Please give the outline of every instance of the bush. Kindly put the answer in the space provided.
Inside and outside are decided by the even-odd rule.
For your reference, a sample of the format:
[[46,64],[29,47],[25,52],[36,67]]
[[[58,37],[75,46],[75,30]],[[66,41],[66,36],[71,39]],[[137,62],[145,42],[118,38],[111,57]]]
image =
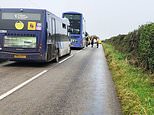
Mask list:
[[139,44],[139,61],[141,62],[140,65],[146,69],[151,70],[153,71],[154,69],[154,25],[153,23],[151,24],[147,24],[140,27],[139,31],[140,35]]
[[154,23],[150,23],[152,24],[146,24],[141,26],[139,29],[129,33],[126,35],[121,35],[115,36],[105,41],[106,42],[112,44],[115,48],[116,49],[124,53],[126,53],[127,60],[132,64],[139,66],[145,69],[146,70],[151,71],[149,72],[154,73]]

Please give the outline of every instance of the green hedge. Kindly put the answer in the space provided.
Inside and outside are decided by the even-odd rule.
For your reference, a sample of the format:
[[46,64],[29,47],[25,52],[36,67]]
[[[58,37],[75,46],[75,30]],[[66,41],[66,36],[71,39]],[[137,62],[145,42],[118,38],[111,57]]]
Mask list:
[[154,23],[150,23],[152,24],[146,24],[139,27],[139,29],[129,33],[126,35],[121,35],[115,36],[105,41],[106,42],[111,44],[118,50],[124,53],[126,53],[127,57],[127,59],[130,63],[138,66],[144,68],[144,69],[149,71],[153,73],[154,73]]

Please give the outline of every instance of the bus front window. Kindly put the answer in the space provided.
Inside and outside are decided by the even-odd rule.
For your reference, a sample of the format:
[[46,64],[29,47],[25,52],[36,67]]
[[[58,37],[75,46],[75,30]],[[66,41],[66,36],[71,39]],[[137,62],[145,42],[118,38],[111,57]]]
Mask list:
[[81,15],[75,15],[65,14],[64,17],[69,19],[70,23],[69,32],[72,34],[80,34],[80,23],[81,25],[80,21]]
[[70,27],[72,30],[71,34],[80,34],[80,20],[70,20]]

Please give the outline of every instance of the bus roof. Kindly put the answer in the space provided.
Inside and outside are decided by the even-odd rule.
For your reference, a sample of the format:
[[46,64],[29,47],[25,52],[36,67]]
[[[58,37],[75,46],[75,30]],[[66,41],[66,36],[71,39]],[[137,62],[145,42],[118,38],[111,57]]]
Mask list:
[[17,13],[22,12],[27,12],[40,13],[45,13],[45,12],[52,15],[56,18],[57,18],[59,17],[49,11],[45,9],[35,9],[21,8],[0,8],[0,11],[9,12],[19,12]]
[[72,11],[68,11],[70,12],[65,12],[62,14],[77,14],[81,15],[83,14],[78,12]]
[[44,9],[35,9],[21,8],[0,8],[0,11],[8,11],[12,12],[15,11],[20,12],[18,11],[23,12],[23,11],[30,12],[42,12],[40,13],[47,11]]
[[70,24],[68,20],[67,19],[63,19],[57,16],[49,11],[45,9],[35,9],[21,8],[0,8],[0,13],[1,11],[4,12],[19,12],[17,13],[24,12],[28,12],[39,13],[43,13],[47,12],[45,13],[50,14],[56,18],[56,20],[58,20],[68,25]]

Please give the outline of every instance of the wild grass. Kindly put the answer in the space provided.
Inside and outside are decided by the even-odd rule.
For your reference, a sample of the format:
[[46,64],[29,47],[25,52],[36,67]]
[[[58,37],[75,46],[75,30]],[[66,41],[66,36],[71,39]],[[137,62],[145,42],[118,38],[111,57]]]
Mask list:
[[153,75],[149,75],[142,71],[142,69],[134,67],[133,65],[128,64],[128,63],[125,57],[125,54],[123,54],[114,49],[114,47],[110,45],[106,44],[103,44],[103,45],[108,62],[110,68],[112,73],[113,79],[113,80],[115,83],[118,96],[119,99],[121,103],[122,109],[124,115],[154,115],[154,88],[153,81],[152,81],[154,76]]

